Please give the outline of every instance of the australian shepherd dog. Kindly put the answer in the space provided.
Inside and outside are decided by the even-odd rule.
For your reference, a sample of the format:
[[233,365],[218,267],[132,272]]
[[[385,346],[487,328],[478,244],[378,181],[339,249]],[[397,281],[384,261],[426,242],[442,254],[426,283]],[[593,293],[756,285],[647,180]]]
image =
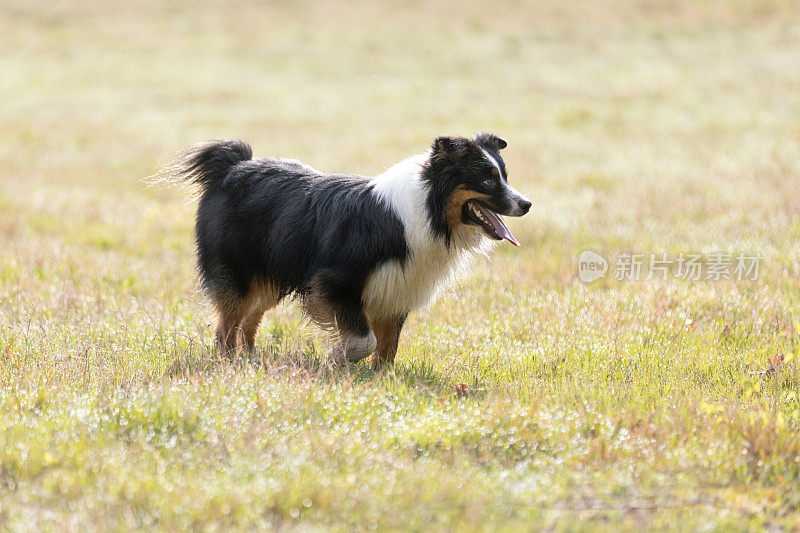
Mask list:
[[297,297],[306,315],[320,326],[334,329],[340,336],[330,356],[337,361],[358,361],[376,353],[375,364],[394,363],[399,336],[408,312],[429,305],[441,288],[466,266],[471,257],[488,251],[494,242],[505,239],[519,246],[500,216],[522,216],[528,212],[532,203],[509,184],[504,162],[499,153],[508,143],[493,134],[479,134],[473,139],[446,136],[435,139],[430,150],[396,164],[376,177],[324,173],[295,160],[272,158],[253,159],[250,145],[240,140],[214,140],[194,146],[181,153],[171,171],[175,177],[200,186],[195,233],[201,284],[212,300],[217,315],[216,336],[221,352],[252,348],[262,315],[288,295]]

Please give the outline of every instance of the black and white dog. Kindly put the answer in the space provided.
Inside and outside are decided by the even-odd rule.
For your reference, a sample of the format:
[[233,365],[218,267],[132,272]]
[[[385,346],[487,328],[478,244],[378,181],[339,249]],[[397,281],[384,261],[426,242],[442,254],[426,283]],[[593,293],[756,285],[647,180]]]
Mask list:
[[377,177],[326,174],[295,160],[269,158],[253,159],[250,145],[241,141],[216,140],[196,145],[182,153],[172,171],[176,177],[201,186],[195,233],[201,282],[213,301],[218,316],[216,336],[223,353],[236,349],[240,335],[246,348],[251,349],[263,314],[288,295],[298,296],[308,317],[322,326],[335,328],[341,337],[332,357],[356,362],[377,351],[376,364],[393,363],[402,326],[409,311],[426,306],[474,254],[487,252],[493,242],[505,239],[519,246],[499,215],[521,216],[527,213],[532,203],[508,184],[504,162],[498,152],[507,146],[506,141],[492,134],[478,134],[473,140],[461,137],[438,137],[429,152],[404,160]]

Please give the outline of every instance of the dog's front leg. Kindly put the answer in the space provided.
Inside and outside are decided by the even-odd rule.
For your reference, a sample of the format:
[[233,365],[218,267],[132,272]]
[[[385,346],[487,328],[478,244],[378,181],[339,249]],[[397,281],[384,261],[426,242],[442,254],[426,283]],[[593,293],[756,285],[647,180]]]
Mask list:
[[399,337],[407,315],[403,315],[399,317],[372,321],[372,326],[377,338],[377,347],[376,356],[373,360],[373,367],[377,369],[385,365],[393,365],[398,346]]

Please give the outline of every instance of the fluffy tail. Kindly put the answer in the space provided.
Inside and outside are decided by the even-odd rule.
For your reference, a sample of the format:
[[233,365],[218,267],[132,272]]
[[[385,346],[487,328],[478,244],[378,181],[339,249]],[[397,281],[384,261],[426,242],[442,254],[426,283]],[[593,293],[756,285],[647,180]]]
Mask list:
[[171,178],[181,181],[200,185],[203,189],[207,189],[219,182],[227,175],[231,167],[241,162],[252,159],[252,149],[248,143],[240,140],[216,139],[196,144],[179,153],[173,163],[161,171]]

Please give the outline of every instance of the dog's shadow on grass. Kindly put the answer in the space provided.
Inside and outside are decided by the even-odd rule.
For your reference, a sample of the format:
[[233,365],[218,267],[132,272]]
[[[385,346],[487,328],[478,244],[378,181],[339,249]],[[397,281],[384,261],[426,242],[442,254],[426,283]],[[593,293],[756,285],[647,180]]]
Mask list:
[[165,373],[165,377],[176,378],[204,375],[210,376],[228,371],[234,372],[252,370],[263,372],[266,377],[277,378],[290,376],[317,380],[322,383],[346,383],[363,386],[379,383],[388,388],[399,386],[431,393],[435,395],[451,394],[456,386],[453,381],[441,373],[427,360],[415,360],[374,367],[370,358],[358,363],[333,364],[325,353],[320,353],[312,346],[301,347],[266,343],[251,351],[222,354],[215,347],[197,345],[177,355]]

